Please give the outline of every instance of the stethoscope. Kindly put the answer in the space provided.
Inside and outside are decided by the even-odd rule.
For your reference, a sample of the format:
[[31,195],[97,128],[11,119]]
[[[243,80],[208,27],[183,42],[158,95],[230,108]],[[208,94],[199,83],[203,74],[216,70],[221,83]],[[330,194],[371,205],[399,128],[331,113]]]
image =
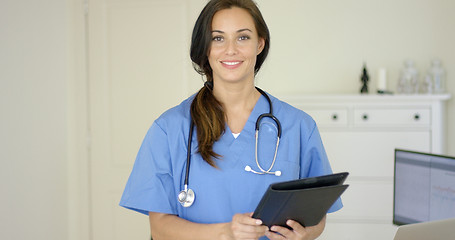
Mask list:
[[[281,176],[281,171],[271,171],[275,163],[278,148],[281,136],[281,131],[282,131],[280,122],[273,114],[273,108],[272,103],[268,95],[264,91],[257,87],[255,88],[267,99],[269,106],[269,113],[262,114],[257,118],[255,126],[255,160],[259,171],[253,170],[248,164],[245,168],[244,171],[250,172],[261,175],[270,174],[270,175]],[[276,123],[277,127],[277,139],[274,154],[273,160],[269,168],[266,170],[262,168],[258,160],[258,156],[257,152],[258,146],[258,135],[259,131],[260,123],[263,118],[270,118]],[[178,200],[183,207],[190,207],[194,203],[195,199],[195,194],[192,189],[188,188],[189,180],[189,174],[191,158],[191,149],[192,135],[194,127],[193,121],[191,119],[190,128],[188,142],[186,166],[184,185],[184,189],[178,194]]]

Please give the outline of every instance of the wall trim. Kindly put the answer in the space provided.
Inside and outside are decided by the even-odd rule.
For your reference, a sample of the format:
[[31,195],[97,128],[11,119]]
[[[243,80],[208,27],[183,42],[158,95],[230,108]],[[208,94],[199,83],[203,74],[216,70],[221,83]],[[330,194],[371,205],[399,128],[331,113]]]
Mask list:
[[67,153],[68,167],[67,171],[68,175],[68,188],[67,192],[68,196],[68,240],[92,239],[91,233],[90,188],[90,166],[88,134],[89,125],[88,122],[88,93],[87,60],[87,47],[86,40],[87,32],[86,21],[88,0],[67,0],[67,30],[66,34],[67,40],[67,70],[68,74],[67,79],[67,100],[68,106],[67,111],[68,119],[67,126],[68,136]]

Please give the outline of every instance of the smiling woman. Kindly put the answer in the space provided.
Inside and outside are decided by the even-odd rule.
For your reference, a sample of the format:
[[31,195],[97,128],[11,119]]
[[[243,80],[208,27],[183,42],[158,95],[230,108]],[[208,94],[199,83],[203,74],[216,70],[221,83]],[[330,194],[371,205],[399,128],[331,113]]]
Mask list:
[[[260,69],[268,54],[270,43],[270,33],[261,13],[253,1],[210,1],[202,11],[194,26],[190,54],[195,70],[206,78],[213,89],[215,76],[222,79],[221,75],[223,68],[225,74],[239,74],[240,71],[228,72],[227,69],[236,69],[240,64],[242,59],[234,59],[241,57],[247,57],[247,64],[242,64],[244,72],[249,70],[250,86],[254,86],[254,76]],[[191,107],[192,116],[198,129],[198,137],[201,155],[209,164],[213,165],[211,158],[219,156],[211,150],[212,146],[225,130],[225,119],[223,108],[218,100],[210,93],[210,89],[202,88],[196,96]],[[240,56],[234,51],[248,51],[247,55]],[[242,126],[236,128],[233,132],[240,133]],[[215,92],[221,82],[216,84]],[[214,68],[221,71],[214,72]],[[255,52],[253,57],[251,51]],[[256,45],[254,50],[251,48]]]
[[[190,54],[195,70],[206,78],[206,83],[197,93],[163,114],[153,123],[144,140],[120,203],[124,207],[149,215],[153,239],[314,239],[321,234],[325,226],[325,218],[315,226],[305,227],[289,218],[285,226],[262,226],[262,221],[251,217],[263,194],[269,185],[276,182],[329,174],[332,172],[315,122],[309,115],[283,102],[254,86],[255,76],[268,55],[270,40],[268,28],[256,4],[250,0],[210,0],[202,11],[194,27]],[[339,199],[328,212],[333,212],[343,207]],[[269,166],[266,171],[260,166]]]

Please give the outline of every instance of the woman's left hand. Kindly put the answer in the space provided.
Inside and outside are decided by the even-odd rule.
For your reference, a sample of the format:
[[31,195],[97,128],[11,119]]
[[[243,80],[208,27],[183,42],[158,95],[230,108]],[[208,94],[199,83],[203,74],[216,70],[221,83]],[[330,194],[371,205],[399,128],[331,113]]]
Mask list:
[[320,235],[324,229],[325,225],[326,218],[324,217],[319,224],[309,227],[304,227],[298,222],[289,219],[286,223],[291,229],[285,227],[277,226],[272,226],[269,232],[266,233],[266,235],[269,239],[274,240],[292,239],[293,240],[311,240],[315,239],[320,236]]

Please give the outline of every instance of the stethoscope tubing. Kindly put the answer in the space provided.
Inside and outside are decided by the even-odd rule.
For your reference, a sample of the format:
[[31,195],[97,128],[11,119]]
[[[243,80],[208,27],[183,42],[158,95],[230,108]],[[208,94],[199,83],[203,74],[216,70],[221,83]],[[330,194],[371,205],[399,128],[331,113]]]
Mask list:
[[262,172],[256,172],[259,174],[275,174],[271,172],[271,171],[275,163],[276,159],[277,152],[280,140],[280,137],[277,137],[277,140],[275,148],[273,160],[268,170],[265,170],[263,169],[258,161],[258,140],[257,142],[259,130],[256,130],[255,135],[255,160],[258,167],[261,171]]
[[[266,174],[273,174],[277,176],[281,176],[281,171],[271,172],[272,169],[275,163],[278,148],[281,136],[282,130],[280,122],[273,114],[273,107],[272,102],[270,98],[264,91],[257,87],[255,87],[266,99],[269,104],[269,113],[265,113],[260,115],[256,121],[255,128],[255,160],[260,172],[253,170],[248,166],[246,166],[245,170],[261,175]],[[258,135],[260,123],[263,118],[270,118],[276,123],[277,127],[277,140],[273,160],[271,165],[268,170],[264,170],[259,163],[258,158],[257,150],[258,144]],[[192,119],[190,121],[190,129],[188,138],[188,142],[187,157],[184,184],[184,189],[179,193],[178,200],[182,205],[184,207],[188,207],[192,205],[194,201],[195,195],[193,190],[188,188],[189,182],[189,175],[191,160],[191,150],[194,127],[194,123]]]
[[280,122],[273,114],[269,113],[263,113],[265,114],[261,114],[256,121],[255,128],[256,132],[260,131],[259,130],[260,123],[262,119],[262,118],[266,117],[270,118],[277,124],[277,128],[278,132],[277,134],[279,140],[281,137],[281,131],[282,131]]
[[185,175],[185,178],[184,183],[186,189],[189,183],[189,176],[190,166],[189,168],[191,161],[191,154],[192,138],[194,127],[194,123],[191,119],[190,125],[190,129],[189,133],[188,142],[187,147],[188,145],[187,154],[187,163]]

